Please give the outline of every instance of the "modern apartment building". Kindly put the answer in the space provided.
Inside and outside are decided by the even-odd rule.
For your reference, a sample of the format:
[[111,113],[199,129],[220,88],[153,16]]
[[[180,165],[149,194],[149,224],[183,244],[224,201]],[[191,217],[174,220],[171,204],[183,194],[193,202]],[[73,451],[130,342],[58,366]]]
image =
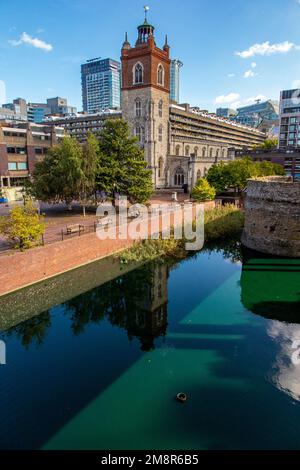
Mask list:
[[170,72],[170,100],[175,102],[178,103],[180,102],[180,70],[183,65],[181,61],[177,59],[173,59],[172,61],[171,59]]
[[82,98],[84,112],[95,113],[108,109],[115,108],[120,108],[121,104],[121,64],[115,60],[109,59],[103,59],[98,58],[89,60],[81,66]]
[[52,126],[57,126],[64,129],[67,134],[75,138],[80,142],[84,142],[86,140],[88,132],[96,134],[100,132],[103,126],[104,120],[110,118],[110,119],[119,118],[123,117],[121,111],[108,110],[100,113],[91,114],[83,113],[79,113],[75,116],[59,117],[53,116],[46,118],[45,124]]
[[50,147],[56,144],[64,134],[64,129],[52,126],[32,124],[27,122],[23,123],[16,123],[0,122],[0,186],[8,198],[13,200],[20,198],[20,190],[24,184],[24,180],[33,173],[35,162],[42,158]]
[[291,149],[291,150],[300,148],[300,89],[293,89],[291,90],[285,90],[281,92],[280,97],[280,124],[279,147],[281,149]]

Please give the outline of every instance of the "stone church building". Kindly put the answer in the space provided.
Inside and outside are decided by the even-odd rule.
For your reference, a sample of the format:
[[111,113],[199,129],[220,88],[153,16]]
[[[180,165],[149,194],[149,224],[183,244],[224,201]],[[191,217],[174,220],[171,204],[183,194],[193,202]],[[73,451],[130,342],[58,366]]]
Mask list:
[[266,138],[265,134],[255,129],[237,124],[185,105],[181,105],[170,101],[170,48],[166,37],[165,43],[162,49],[156,46],[154,35],[154,27],[146,21],[138,27],[138,36],[134,46],[130,45],[126,34],[121,53],[122,69],[122,116],[129,124],[133,133],[138,139],[145,153],[145,158],[153,174],[153,183],[156,189],[181,188],[183,184],[188,184],[189,188],[193,187],[197,179],[205,175],[210,167],[215,163],[222,160],[227,161],[232,158],[234,149],[250,149],[253,145],[262,143]]

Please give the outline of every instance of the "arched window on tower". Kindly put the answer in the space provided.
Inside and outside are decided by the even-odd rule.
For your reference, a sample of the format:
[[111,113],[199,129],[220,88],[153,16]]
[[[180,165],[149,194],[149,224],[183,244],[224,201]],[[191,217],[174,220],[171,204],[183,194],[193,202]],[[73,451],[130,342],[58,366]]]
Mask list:
[[143,83],[143,67],[141,63],[137,63],[134,68],[134,84],[139,84]]
[[176,171],[175,169],[174,180],[174,184],[175,186],[179,186],[181,187],[184,183],[184,172],[182,168],[181,167],[177,167]]
[[158,141],[161,142],[162,142],[163,138],[163,127],[161,124],[158,129]]
[[185,156],[189,156],[190,148],[189,146],[186,146],[185,151]]
[[161,178],[163,177],[164,168],[163,165],[163,158],[161,157],[159,158],[158,167],[158,177]]
[[138,97],[135,102],[135,116],[137,117],[141,117],[142,113],[142,106],[141,101]]
[[194,154],[196,158],[198,155],[198,147],[195,147],[194,150]]
[[206,156],[206,147],[203,147],[202,152],[202,157],[205,158]]
[[157,81],[158,85],[164,86],[164,69],[162,65],[160,63],[157,70]]
[[211,159],[213,156],[213,148],[211,148],[210,151],[209,155]]
[[216,158],[220,157],[219,156],[219,149],[217,149],[216,152]]
[[159,113],[159,117],[162,117],[163,115],[163,100],[160,100],[158,105]]
[[179,156],[180,154],[180,145],[177,145],[175,150],[176,154],[176,156]]
[[226,149],[223,149],[222,152],[222,158],[226,158]]

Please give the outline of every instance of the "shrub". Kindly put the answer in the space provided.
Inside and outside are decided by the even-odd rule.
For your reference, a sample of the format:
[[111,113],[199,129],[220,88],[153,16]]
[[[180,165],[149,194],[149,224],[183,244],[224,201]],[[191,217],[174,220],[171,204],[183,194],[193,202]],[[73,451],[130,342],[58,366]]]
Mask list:
[[242,232],[244,224],[244,213],[238,208],[234,205],[229,204],[225,206],[219,206],[211,210],[205,211],[205,242],[219,239],[223,239],[229,237],[238,235]]
[[200,202],[210,201],[214,199],[216,195],[216,191],[215,190],[209,183],[205,178],[200,178],[197,182],[195,187],[193,189],[192,194],[192,198]]
[[182,257],[183,251],[182,244],[182,240],[176,240],[172,237],[166,240],[161,239],[157,240],[152,240],[150,239],[137,242],[130,248],[117,255],[117,256],[122,264],[126,264],[134,262],[139,263],[151,261],[155,260],[159,258],[162,259],[170,257]]
[[9,216],[4,216],[0,217],[0,232],[10,241],[14,243],[15,247],[21,250],[30,248],[38,243],[44,231],[44,225],[41,221],[41,219],[31,202],[27,202],[25,206],[19,207],[14,207],[10,212]]

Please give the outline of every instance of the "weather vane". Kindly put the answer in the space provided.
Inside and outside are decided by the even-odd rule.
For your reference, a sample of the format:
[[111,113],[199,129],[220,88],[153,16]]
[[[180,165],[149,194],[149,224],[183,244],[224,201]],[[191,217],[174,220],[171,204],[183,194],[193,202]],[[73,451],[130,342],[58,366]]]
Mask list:
[[148,6],[144,6],[145,16],[145,21],[147,21],[147,12],[149,11],[150,7]]

